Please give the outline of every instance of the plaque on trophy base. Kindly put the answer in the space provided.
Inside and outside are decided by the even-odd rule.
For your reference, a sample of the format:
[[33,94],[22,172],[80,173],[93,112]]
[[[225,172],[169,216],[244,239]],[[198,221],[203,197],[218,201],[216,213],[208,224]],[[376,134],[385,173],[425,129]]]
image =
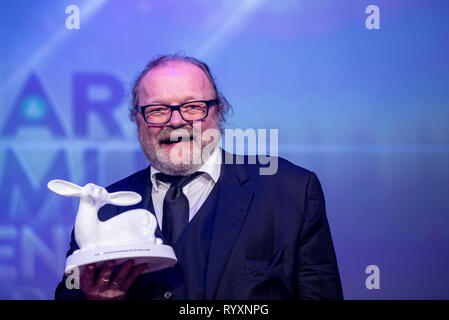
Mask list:
[[99,268],[107,261],[114,260],[116,265],[120,265],[127,260],[132,259],[135,266],[144,263],[148,263],[148,268],[141,273],[151,272],[161,270],[167,268],[172,267],[176,264],[177,260],[172,248],[172,247],[162,244],[140,243],[131,243],[118,246],[100,247],[93,249],[80,251],[76,251],[71,255],[67,257],[66,261],[65,272],[68,273],[75,268],[80,268],[80,270],[87,265],[95,263],[96,267]]

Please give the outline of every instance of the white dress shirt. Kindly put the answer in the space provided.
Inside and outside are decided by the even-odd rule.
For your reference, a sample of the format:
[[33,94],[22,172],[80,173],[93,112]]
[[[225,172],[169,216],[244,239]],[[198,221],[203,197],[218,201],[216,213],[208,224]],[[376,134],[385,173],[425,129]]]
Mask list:
[[[189,222],[192,219],[201,207],[207,198],[215,184],[217,183],[220,176],[221,166],[221,153],[219,147],[216,147],[207,161],[202,165],[198,171],[205,172],[185,186],[183,188],[183,192],[186,196],[189,202]],[[156,178],[156,174],[160,172],[160,171],[151,166],[151,175],[152,189],[151,194],[156,217],[160,228],[162,231],[163,207],[164,197],[170,186],[170,183],[161,181]]]

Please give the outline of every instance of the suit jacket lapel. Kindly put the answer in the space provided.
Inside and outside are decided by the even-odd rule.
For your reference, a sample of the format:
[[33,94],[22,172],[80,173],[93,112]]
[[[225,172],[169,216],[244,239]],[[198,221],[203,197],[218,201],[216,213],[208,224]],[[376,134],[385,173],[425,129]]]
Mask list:
[[215,217],[209,252],[208,266],[206,272],[206,278],[205,299],[213,299],[220,280],[238,234],[247,212],[254,193],[252,188],[244,184],[248,177],[242,166],[222,164],[222,170],[218,184],[218,194]]

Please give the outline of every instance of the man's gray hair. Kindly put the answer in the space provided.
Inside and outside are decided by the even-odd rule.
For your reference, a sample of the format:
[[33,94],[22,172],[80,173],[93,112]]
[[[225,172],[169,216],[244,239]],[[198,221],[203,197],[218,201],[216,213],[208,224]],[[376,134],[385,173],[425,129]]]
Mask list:
[[183,55],[183,54],[178,53],[176,54],[158,56],[148,63],[142,72],[139,74],[134,83],[132,91],[132,105],[129,110],[130,112],[130,117],[132,121],[136,121],[138,112],[139,100],[139,91],[142,79],[151,70],[159,66],[175,61],[180,61],[190,63],[200,68],[206,75],[209,79],[215,93],[215,97],[219,102],[216,106],[216,111],[218,115],[220,123],[225,122],[227,113],[231,110],[231,106],[225,97],[218,90],[214,79],[207,64],[193,57]]

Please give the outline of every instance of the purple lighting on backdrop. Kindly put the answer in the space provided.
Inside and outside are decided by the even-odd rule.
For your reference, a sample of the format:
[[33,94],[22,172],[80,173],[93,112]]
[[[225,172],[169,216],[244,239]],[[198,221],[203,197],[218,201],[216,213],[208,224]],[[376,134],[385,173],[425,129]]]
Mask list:
[[[183,52],[207,61],[221,89],[234,107],[228,128],[279,129],[279,155],[318,174],[325,193],[327,210],[341,274],[345,299],[449,299],[449,230],[449,103],[449,25],[447,1],[324,1],[203,0],[183,1],[29,1],[2,1],[0,13],[0,99],[3,108],[0,114],[0,202],[3,206],[0,216],[0,299],[52,299],[55,285],[61,279],[77,202],[49,194],[45,184],[54,177],[82,184],[92,182],[105,186],[147,165],[137,141],[135,125],[128,118],[130,86],[138,73],[155,54]],[[365,8],[371,4],[380,7],[380,30],[367,30]],[[80,9],[80,29],[67,30],[65,8],[76,4]],[[381,274],[380,289],[367,289],[365,267],[377,265]]]

